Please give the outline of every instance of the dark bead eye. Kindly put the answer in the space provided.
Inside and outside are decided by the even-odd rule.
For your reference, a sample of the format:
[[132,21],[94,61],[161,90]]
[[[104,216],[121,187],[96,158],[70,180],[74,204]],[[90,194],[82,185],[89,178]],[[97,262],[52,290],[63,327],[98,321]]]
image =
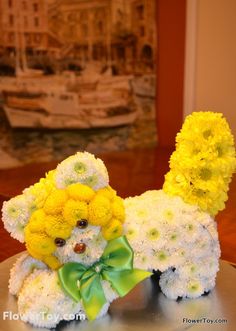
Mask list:
[[85,229],[88,225],[88,221],[86,219],[82,219],[78,221],[77,222],[77,227],[81,229]]
[[65,245],[66,243],[65,239],[59,238],[55,238],[54,243],[55,241],[55,245],[58,247],[61,247]]

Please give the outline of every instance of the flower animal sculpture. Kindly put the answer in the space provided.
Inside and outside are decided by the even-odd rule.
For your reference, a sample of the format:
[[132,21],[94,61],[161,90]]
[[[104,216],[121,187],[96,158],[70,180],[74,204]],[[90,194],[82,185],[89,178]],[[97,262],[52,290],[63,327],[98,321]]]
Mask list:
[[234,142],[227,123],[220,113],[198,112],[188,116],[176,140],[176,150],[170,158],[170,169],[165,178],[165,182],[162,190],[145,192],[140,196],[121,199],[109,185],[108,173],[105,166],[101,160],[86,152],[79,152],[63,161],[36,184],[25,189],[22,194],[4,203],[2,210],[4,226],[13,238],[25,243],[27,252],[18,259],[11,271],[9,286],[10,293],[17,296],[19,312],[23,320],[37,326],[54,327],[62,320],[69,320],[82,313],[90,320],[100,317],[107,313],[110,303],[115,299],[128,293],[137,283],[150,276],[153,270],[160,270],[160,288],[168,298],[173,299],[180,297],[197,298],[214,287],[220,253],[216,224],[213,217],[223,208],[226,200],[229,183],[236,166]]

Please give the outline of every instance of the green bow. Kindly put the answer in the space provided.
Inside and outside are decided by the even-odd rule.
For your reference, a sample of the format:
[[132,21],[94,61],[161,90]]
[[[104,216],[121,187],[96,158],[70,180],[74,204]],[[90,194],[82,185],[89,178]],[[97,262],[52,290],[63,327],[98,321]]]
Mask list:
[[113,240],[109,241],[100,260],[91,266],[87,267],[80,263],[74,262],[67,263],[58,270],[59,279],[62,287],[66,293],[76,301],[82,300],[84,308],[89,320],[95,319],[103,306],[107,302],[102,285],[101,280],[107,280],[118,294],[121,297],[125,296],[134,286],[152,274],[153,273],[138,269],[133,269],[133,251],[125,236],[122,236]]

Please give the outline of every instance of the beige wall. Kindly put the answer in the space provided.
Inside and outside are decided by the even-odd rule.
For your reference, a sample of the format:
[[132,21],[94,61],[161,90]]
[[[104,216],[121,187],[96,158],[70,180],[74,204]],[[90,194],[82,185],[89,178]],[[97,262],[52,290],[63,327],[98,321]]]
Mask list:
[[[185,115],[189,113],[193,110],[210,110],[224,113],[227,119],[230,123],[231,128],[236,138],[236,0],[188,0],[187,21],[187,51],[186,56],[190,55],[190,59],[186,58],[187,79],[185,89]],[[188,100],[188,95],[192,99]],[[192,40],[195,39],[195,44]]]

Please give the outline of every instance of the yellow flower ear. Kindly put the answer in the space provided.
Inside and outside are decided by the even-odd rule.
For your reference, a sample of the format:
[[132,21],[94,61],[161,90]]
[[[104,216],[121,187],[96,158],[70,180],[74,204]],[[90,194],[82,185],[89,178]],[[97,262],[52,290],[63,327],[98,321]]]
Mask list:
[[68,193],[70,198],[77,200],[88,202],[92,200],[92,199],[95,195],[95,193],[92,188],[89,187],[85,185],[78,183],[76,184],[72,184],[67,187],[66,190]]

